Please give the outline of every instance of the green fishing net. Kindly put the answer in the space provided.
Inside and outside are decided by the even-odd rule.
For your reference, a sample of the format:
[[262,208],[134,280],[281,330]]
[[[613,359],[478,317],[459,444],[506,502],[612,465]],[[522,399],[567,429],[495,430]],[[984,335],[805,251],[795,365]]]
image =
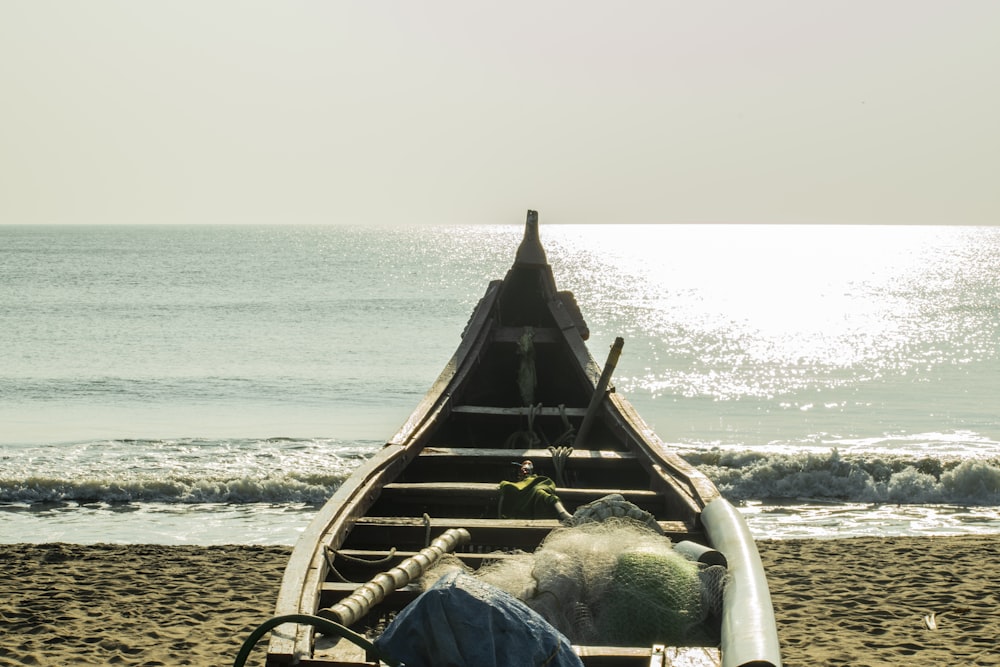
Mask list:
[[[719,566],[707,568],[674,551],[669,539],[636,522],[621,517],[553,531],[533,554],[499,554],[495,563],[482,566],[476,575],[520,598],[576,644],[646,646],[656,643],[676,645],[700,644],[715,637],[710,616],[720,608],[725,569]],[[703,581],[712,583],[709,589],[703,587]]]
[[702,621],[701,596],[697,564],[672,551],[663,552],[627,551],[619,555],[611,571],[611,579],[600,608],[597,620],[599,634],[612,645],[649,645],[655,643],[677,645],[685,642],[691,629]]

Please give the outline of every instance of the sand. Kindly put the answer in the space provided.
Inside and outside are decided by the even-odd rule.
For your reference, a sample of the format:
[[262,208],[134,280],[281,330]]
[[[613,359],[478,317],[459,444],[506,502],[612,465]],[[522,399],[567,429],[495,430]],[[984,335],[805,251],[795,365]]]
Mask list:
[[[250,631],[270,615],[289,549],[284,547],[210,547],[127,545],[0,545],[0,666],[21,665],[228,665]],[[785,665],[1000,665],[1000,536],[964,536],[762,541],[759,546],[769,577]],[[928,629],[923,617],[935,613],[936,629]],[[250,664],[262,665],[263,648],[257,649]]]

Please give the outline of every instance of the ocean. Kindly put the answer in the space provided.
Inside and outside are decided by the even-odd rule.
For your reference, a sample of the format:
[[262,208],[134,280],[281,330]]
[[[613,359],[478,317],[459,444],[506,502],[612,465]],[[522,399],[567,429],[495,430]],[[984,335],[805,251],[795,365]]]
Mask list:
[[[401,425],[453,353],[469,314],[490,280],[505,275],[523,228],[511,226],[360,227],[350,226],[0,226],[0,542],[293,544],[320,504]],[[1000,226],[548,225],[540,231],[559,286],[573,291],[591,330],[590,349],[600,362],[616,335],[626,340],[613,382],[667,443],[710,476],[745,515],[757,538],[1000,533]]]

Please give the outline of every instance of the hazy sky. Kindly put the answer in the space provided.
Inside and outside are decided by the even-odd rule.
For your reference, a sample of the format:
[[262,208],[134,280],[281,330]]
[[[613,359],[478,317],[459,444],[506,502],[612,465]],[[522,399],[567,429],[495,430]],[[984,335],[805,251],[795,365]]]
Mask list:
[[646,2],[390,1],[341,2],[0,0],[0,223],[308,223],[521,222],[526,208],[538,208],[544,222],[764,222],[1000,224],[1000,0]]

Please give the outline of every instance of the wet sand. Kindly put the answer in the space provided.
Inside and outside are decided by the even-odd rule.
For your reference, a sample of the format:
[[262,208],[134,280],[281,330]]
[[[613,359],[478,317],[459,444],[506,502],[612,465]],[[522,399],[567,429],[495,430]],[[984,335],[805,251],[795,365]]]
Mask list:
[[[228,665],[252,629],[271,615],[289,547],[24,544],[0,546],[0,665]],[[785,666],[826,665],[1000,665],[1000,535],[990,536],[877,538],[763,541],[758,545],[768,573]],[[262,665],[263,642],[249,664]],[[924,617],[933,613],[937,628],[929,630]]]

